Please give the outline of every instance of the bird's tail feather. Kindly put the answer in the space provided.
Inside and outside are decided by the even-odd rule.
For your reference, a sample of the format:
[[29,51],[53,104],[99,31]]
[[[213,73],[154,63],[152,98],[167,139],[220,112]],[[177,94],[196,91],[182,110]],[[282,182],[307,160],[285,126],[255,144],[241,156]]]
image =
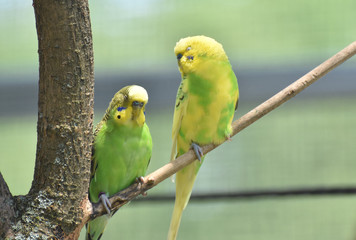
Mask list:
[[175,240],[177,236],[178,231],[180,224],[183,211],[189,201],[193,186],[200,166],[200,161],[196,161],[179,171],[176,175],[176,196],[174,208],[171,220],[168,236],[167,240]]
[[101,238],[107,224],[110,218],[110,214],[106,214],[88,222],[86,231],[86,240],[98,240]]
[[183,207],[178,205],[179,204],[175,204],[173,212],[172,217],[168,234],[167,240],[175,240],[177,236],[178,231],[180,224],[183,211],[184,208]]

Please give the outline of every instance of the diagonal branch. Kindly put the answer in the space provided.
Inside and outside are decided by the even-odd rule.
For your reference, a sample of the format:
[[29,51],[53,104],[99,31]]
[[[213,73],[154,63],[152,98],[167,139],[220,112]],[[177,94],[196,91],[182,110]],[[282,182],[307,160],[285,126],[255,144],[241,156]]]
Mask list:
[[[299,79],[275,95],[232,123],[233,136],[268,113],[293,97],[342,63],[356,54],[356,41],[345,48],[321,64]],[[116,210],[134,198],[150,189],[186,166],[195,161],[196,157],[193,151],[191,150],[155,171],[145,177],[143,183],[139,184],[136,183],[111,197],[110,201],[112,204],[112,210]],[[88,208],[90,218],[94,218],[107,212],[101,204],[94,204]],[[202,147],[203,153],[206,154],[220,145],[209,144]]]

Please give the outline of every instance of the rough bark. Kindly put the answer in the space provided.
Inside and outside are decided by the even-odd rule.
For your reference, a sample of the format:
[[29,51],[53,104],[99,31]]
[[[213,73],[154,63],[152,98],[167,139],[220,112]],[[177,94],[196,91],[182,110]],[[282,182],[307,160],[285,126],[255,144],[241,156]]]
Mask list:
[[93,101],[93,87],[94,83],[92,38],[89,14],[88,1],[78,0],[34,0],[33,4],[35,12],[36,24],[39,46],[39,59],[40,67],[37,135],[38,133],[36,160],[34,177],[30,191],[26,196],[20,196],[12,197],[5,185],[0,183],[2,193],[6,193],[0,200],[8,202],[7,206],[12,206],[16,214],[7,218],[11,224],[4,226],[11,230],[4,232],[0,229],[6,238],[27,239],[76,239],[79,235],[80,231],[86,220],[84,214],[83,208],[87,206],[87,191],[89,183],[92,136]]
[[13,198],[6,183],[3,178],[2,174],[0,172],[0,239],[4,239],[6,235],[11,235],[12,233],[11,227],[11,223],[15,221],[15,211],[13,207]]

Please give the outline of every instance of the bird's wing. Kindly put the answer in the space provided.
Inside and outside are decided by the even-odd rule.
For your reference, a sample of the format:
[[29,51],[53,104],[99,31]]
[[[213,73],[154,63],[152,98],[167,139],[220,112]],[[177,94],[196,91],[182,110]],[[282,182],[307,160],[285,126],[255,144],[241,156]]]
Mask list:
[[95,139],[96,139],[99,132],[104,122],[105,121],[102,121],[97,124],[97,125],[94,132],[94,136],[92,144],[92,149],[91,166],[91,172],[90,181],[94,178],[95,172],[98,166],[98,164],[95,157]]
[[185,82],[188,81],[184,78],[183,78],[178,90],[176,100],[175,109],[173,118],[172,135],[172,141],[173,139],[171,154],[171,162],[175,159],[177,151],[177,137],[180,129],[182,118],[184,117],[186,110],[188,101],[188,97],[186,89],[186,85]]
[[235,105],[235,112],[237,110],[238,106],[239,98],[237,98]]

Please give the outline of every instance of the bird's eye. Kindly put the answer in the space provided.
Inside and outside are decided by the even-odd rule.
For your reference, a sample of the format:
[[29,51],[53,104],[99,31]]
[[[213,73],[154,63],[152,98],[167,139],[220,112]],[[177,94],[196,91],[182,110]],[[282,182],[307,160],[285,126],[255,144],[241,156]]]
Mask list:
[[186,50],[187,51],[191,50],[191,49],[190,45]]
[[133,107],[143,107],[144,103],[142,102],[137,101],[133,101],[132,104]]
[[179,60],[184,56],[180,53],[178,54],[177,55],[177,59]]

